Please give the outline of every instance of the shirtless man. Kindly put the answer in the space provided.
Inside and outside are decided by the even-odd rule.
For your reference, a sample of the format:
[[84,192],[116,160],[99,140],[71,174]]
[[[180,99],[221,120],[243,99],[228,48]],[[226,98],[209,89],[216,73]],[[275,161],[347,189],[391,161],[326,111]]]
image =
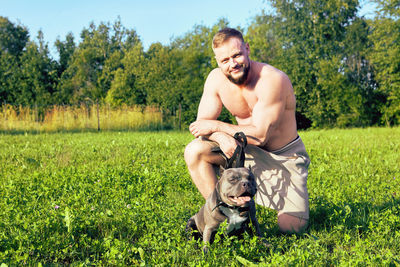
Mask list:
[[[219,154],[211,151],[211,147],[218,146],[228,158],[232,156],[238,143],[232,136],[237,132],[244,132],[248,140],[248,145],[246,149],[246,167],[250,165],[256,177],[258,191],[255,198],[256,203],[278,210],[278,226],[282,232],[297,233],[304,231],[308,223],[309,213],[307,185],[307,171],[310,161],[303,144],[297,133],[295,114],[296,101],[293,89],[290,81],[286,74],[270,65],[250,60],[249,56],[250,52],[249,45],[244,41],[241,33],[235,29],[225,28],[215,35],[213,41],[213,50],[219,67],[210,72],[206,81],[198,110],[197,120],[190,125],[189,130],[197,138],[187,145],[185,152],[185,160],[193,181],[203,197],[207,198],[214,189],[217,180],[215,166],[225,164],[225,159]],[[238,126],[217,120],[223,105],[235,116]]]

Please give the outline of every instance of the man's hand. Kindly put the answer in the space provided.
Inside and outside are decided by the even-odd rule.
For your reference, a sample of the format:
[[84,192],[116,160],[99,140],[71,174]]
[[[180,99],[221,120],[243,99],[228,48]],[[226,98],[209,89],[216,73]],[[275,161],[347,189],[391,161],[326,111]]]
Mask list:
[[236,139],[229,135],[221,132],[217,132],[213,134],[208,138],[218,143],[222,151],[226,156],[227,158],[231,158],[233,155],[236,148],[239,144],[239,143]]
[[218,131],[218,121],[214,120],[198,120],[190,124],[189,129],[190,131],[196,138],[200,136],[206,136]]

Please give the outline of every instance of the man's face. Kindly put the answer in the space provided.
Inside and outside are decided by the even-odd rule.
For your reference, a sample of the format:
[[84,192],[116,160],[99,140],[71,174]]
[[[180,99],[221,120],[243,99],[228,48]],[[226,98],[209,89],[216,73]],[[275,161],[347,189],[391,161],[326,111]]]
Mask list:
[[236,38],[230,38],[218,47],[213,49],[215,56],[218,65],[222,71],[230,81],[238,85],[243,84],[247,79],[250,68],[249,52],[249,48],[247,44],[242,43],[240,39]]

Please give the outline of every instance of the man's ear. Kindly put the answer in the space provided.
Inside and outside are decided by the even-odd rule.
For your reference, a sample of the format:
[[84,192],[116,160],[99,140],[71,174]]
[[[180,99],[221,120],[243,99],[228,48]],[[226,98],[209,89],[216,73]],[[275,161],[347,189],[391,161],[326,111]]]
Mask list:
[[249,55],[250,53],[250,48],[249,43],[246,43],[245,46],[248,53]]

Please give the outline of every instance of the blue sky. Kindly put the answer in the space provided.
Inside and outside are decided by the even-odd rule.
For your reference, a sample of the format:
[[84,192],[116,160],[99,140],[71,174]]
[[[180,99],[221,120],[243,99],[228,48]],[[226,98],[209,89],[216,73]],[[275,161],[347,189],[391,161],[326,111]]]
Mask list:
[[[124,27],[136,30],[146,49],[154,42],[160,42],[164,44],[169,44],[171,38],[181,36],[187,32],[192,30],[194,25],[198,24],[210,26],[216,23],[218,19],[223,17],[227,19],[232,27],[240,26],[245,27],[251,23],[251,18],[260,13],[262,9],[268,8],[265,0],[200,0],[196,1],[184,0],[95,0],[0,0],[0,15],[8,18],[11,22],[28,27],[31,37],[37,37],[37,32],[41,29],[52,53],[55,53],[53,45],[58,36],[63,41],[68,32],[72,32],[76,41],[80,41],[80,32],[92,22],[97,25],[101,22],[108,22],[113,23],[119,16]],[[373,6],[364,0],[362,6],[361,14],[369,16],[373,15]]]

